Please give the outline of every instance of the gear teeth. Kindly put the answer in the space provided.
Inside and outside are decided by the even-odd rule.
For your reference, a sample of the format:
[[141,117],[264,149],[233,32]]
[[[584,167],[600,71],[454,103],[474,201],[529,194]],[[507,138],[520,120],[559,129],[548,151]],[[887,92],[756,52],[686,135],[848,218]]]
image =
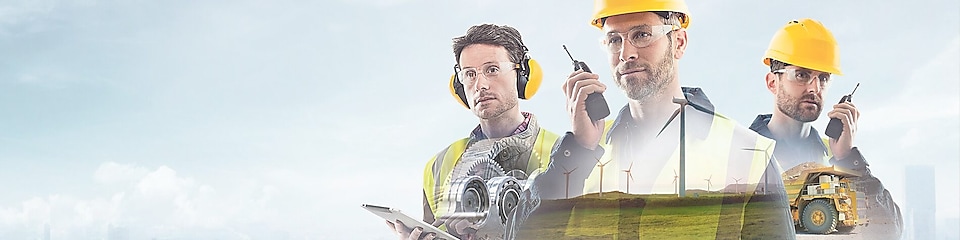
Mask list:
[[502,167],[495,161],[491,159],[482,159],[473,163],[467,172],[468,176],[479,176],[485,180],[489,180],[495,177],[504,176],[505,173]]

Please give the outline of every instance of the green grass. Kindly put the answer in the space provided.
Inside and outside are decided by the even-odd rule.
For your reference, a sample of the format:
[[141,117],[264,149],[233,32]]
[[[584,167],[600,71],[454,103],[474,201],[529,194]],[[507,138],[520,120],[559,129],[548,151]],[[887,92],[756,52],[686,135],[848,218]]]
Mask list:
[[[741,213],[743,209],[743,196],[704,193],[697,197],[678,198],[673,195],[633,195],[613,192],[615,193],[604,193],[603,197],[592,195],[571,199],[543,201],[537,211],[525,224],[519,239],[634,239],[638,238],[651,239],[713,239],[717,237],[717,229],[733,230],[732,234],[739,234]],[[744,227],[770,227],[765,225],[773,221],[748,210],[746,218],[756,220],[744,223]],[[763,203],[749,207],[764,207]]]

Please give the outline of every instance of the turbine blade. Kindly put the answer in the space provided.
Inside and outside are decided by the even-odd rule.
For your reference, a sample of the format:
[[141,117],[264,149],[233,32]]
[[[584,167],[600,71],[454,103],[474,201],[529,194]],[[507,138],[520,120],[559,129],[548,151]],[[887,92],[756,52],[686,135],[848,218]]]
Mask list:
[[672,115],[657,135],[658,138],[662,133],[669,125],[679,114],[682,109],[683,108],[678,108]]

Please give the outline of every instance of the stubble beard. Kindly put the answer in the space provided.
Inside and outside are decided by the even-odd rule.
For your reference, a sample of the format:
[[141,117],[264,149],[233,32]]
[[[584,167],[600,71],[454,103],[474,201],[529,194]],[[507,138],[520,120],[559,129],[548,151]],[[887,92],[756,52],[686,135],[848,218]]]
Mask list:
[[[799,122],[805,123],[815,121],[821,113],[823,104],[822,100],[817,98],[816,95],[810,94],[795,98],[791,96],[784,91],[784,87],[782,83],[778,83],[779,87],[777,98],[777,106],[780,111],[789,117]],[[818,103],[816,109],[810,110],[801,106],[803,99],[810,100],[817,100]]]
[[623,68],[630,69],[641,66],[648,70],[649,76],[645,78],[636,76],[630,76],[622,77],[619,72],[615,72],[617,85],[625,92],[630,99],[641,102],[646,102],[652,99],[657,99],[665,92],[668,85],[674,78],[673,69],[674,67],[672,47],[672,42],[663,55],[662,59],[654,69],[648,64],[641,64],[635,61],[625,62]]
[[502,116],[505,112],[516,107],[518,104],[518,99],[514,97],[507,97],[497,96],[497,100],[502,100],[501,104],[497,104],[491,109],[477,109],[475,105],[475,115],[481,119],[488,120],[498,118]]

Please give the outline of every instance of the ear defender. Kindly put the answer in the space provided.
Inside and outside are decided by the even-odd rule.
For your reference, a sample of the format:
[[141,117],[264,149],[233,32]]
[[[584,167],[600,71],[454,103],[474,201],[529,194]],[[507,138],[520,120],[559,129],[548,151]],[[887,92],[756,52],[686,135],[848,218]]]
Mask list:
[[470,108],[467,102],[465,94],[463,85],[458,81],[457,77],[457,73],[460,68],[456,64],[454,67],[454,74],[450,78],[450,82],[448,85],[451,94],[457,101],[459,103],[463,106],[469,109]]
[[[525,57],[517,71],[517,85],[518,97],[521,99],[529,99],[537,93],[542,81],[542,69],[536,60],[532,59],[528,56]],[[458,80],[456,73],[461,69],[456,64],[454,67],[454,74],[450,77],[450,81],[448,85],[451,95],[463,106],[469,109],[470,108],[466,98],[464,87]]]
[[522,74],[518,74],[518,97],[522,99],[530,99],[536,94],[542,82],[543,72],[541,67],[536,60],[527,57],[522,66],[524,73]]

